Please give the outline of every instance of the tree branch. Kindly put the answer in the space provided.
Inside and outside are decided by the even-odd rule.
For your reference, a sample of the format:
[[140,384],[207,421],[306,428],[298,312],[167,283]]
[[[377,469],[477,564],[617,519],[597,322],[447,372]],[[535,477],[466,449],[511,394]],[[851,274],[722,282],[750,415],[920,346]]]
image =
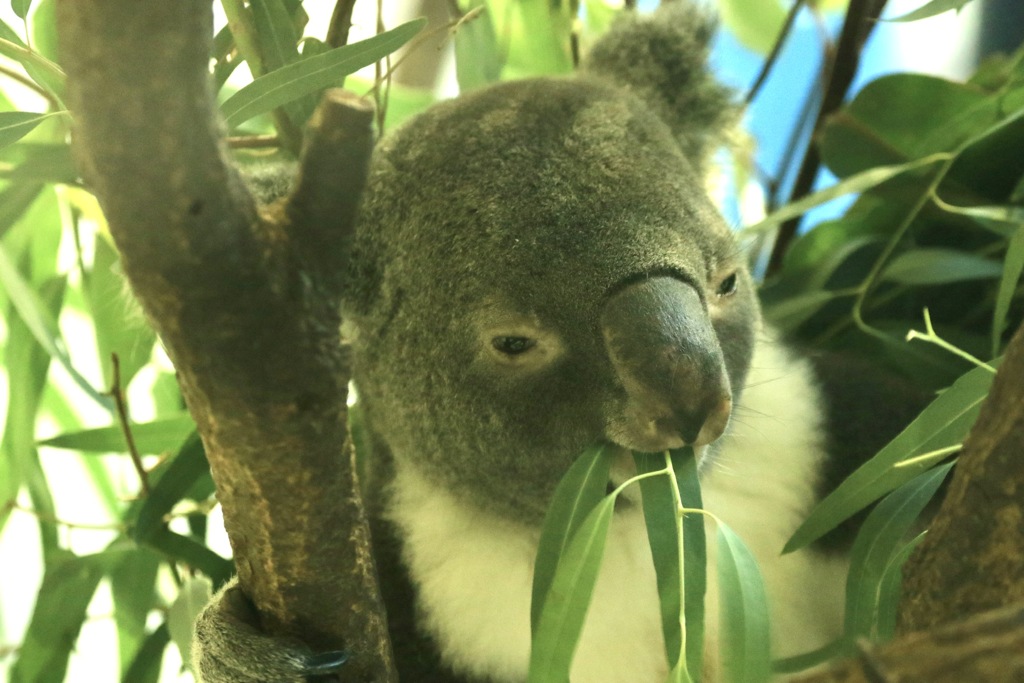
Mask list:
[[1024,603],[978,615],[967,620],[928,631],[908,634],[891,643],[879,646],[863,645],[860,657],[823,672],[799,678],[796,683],[961,683],[968,682],[1001,683],[1017,683],[1024,679]]
[[295,196],[277,210],[259,211],[228,157],[208,72],[212,22],[210,0],[141,3],[136,0],[59,0],[58,23],[68,75],[68,99],[75,117],[74,149],[84,177],[99,198],[122,256],[124,271],[175,364],[184,396],[206,447],[243,589],[254,601],[269,632],[297,635],[314,648],[351,651],[346,681],[395,680],[365,520],[347,436],[345,405],[349,372],[339,339],[339,278],[357,199],[365,178],[372,137],[366,106],[333,94],[320,111]]
[[[884,7],[886,0],[850,0],[837,48],[834,55],[828,55],[824,94],[806,151],[795,181],[789,202],[797,201],[811,192],[821,164],[821,160],[816,139],[826,119],[841,106],[859,67],[861,52]],[[800,216],[785,222],[780,226],[767,268],[766,277],[775,274],[781,267],[783,258],[798,229]]]

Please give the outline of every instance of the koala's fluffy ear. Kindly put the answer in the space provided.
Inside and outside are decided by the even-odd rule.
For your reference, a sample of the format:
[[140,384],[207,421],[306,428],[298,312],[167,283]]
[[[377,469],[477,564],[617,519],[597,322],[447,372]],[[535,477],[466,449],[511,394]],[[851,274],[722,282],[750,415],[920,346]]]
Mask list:
[[595,44],[581,65],[582,71],[613,82],[637,95],[669,126],[695,170],[703,176],[708,156],[724,141],[728,130],[738,118],[739,109],[732,101],[730,90],[716,82],[707,70],[707,57],[716,22],[713,14],[698,3],[684,2],[667,2],[651,15],[624,13],[610,31]]

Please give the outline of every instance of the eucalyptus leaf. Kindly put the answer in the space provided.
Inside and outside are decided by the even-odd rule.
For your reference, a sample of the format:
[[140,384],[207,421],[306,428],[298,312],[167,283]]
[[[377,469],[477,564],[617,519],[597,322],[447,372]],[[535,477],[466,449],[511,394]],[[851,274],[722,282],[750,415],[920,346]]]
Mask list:
[[[923,453],[948,447],[962,442],[975,421],[992,382],[993,374],[989,369],[978,367],[966,373],[928,405],[919,416],[877,454],[854,472],[830,494],[816,506],[787,543],[783,552],[791,552],[806,546],[830,531],[843,521],[884,495],[911,480],[929,467],[928,463],[901,467],[895,465]],[[996,366],[999,361],[992,361],[991,365]]]
[[785,23],[786,9],[779,0],[719,0],[718,7],[723,23],[745,47],[761,55],[767,55],[772,49]]
[[145,320],[140,311],[133,309],[136,305],[126,292],[125,281],[119,271],[119,256],[107,237],[97,232],[94,241],[94,255],[92,267],[83,281],[86,298],[92,318],[103,377],[113,378],[112,355],[118,355],[122,388],[126,388],[137,372],[149,361],[156,338],[155,333]]
[[40,194],[42,187],[39,183],[10,183],[0,193],[0,238],[22,217]]
[[35,338],[51,357],[62,364],[82,390],[103,407],[109,409],[112,405],[110,398],[102,395],[79,373],[72,363],[60,333],[55,317],[42,305],[38,296],[32,289],[10,259],[2,244],[0,244],[0,280],[15,308]]
[[905,252],[896,257],[890,262],[881,275],[881,279],[908,285],[934,285],[981,279],[999,279],[1003,273],[1003,266],[998,262],[963,251],[941,248],[917,248]]
[[122,553],[118,551],[106,551],[92,555],[76,556],[63,549],[48,561],[29,625],[10,673],[10,683],[62,683],[70,655],[86,616],[86,611],[100,581],[113,563],[120,559]]
[[926,530],[917,535],[892,556],[884,570],[878,585],[878,606],[873,629],[876,639],[880,642],[886,642],[895,637],[898,608],[902,595],[903,574],[902,569],[911,554],[924,539],[927,534]]
[[30,10],[33,0],[11,0],[11,7],[13,12],[21,19],[26,19]]
[[425,24],[425,20],[418,19],[364,41],[336,48],[324,53],[306,58],[262,76],[235,93],[222,104],[221,111],[228,125],[234,127],[259,114],[265,113],[285,104],[342,82],[345,76],[386,56],[403,45],[420,31]]
[[[689,509],[702,509],[702,504],[695,457],[690,447],[663,454],[634,454],[638,474],[651,473],[671,466],[664,476],[643,478],[640,482],[646,527],[656,573],[664,639],[666,644],[669,667],[683,680],[698,677],[703,668],[704,638],[704,603],[706,588],[707,556],[703,515],[690,513],[679,516],[679,506]],[[685,641],[685,657],[680,658],[681,646]],[[674,478],[678,501],[670,477]]]
[[30,132],[43,121],[64,112],[44,114],[28,112],[0,112],[0,149],[10,145],[22,138]]
[[157,683],[159,679],[164,651],[170,640],[169,630],[166,621],[148,635],[137,652],[135,656],[121,678],[121,683]]
[[815,192],[797,201],[778,209],[761,221],[741,229],[743,234],[757,233],[773,229],[785,221],[801,216],[810,209],[837,198],[851,194],[862,193],[904,173],[948,160],[950,155],[943,153],[931,155],[904,163],[870,168],[859,172],[826,189]]
[[[4,462],[5,477],[0,480],[0,493],[5,501],[16,500],[19,490],[24,486],[28,491],[33,508],[40,517],[38,521],[44,560],[59,550],[59,542],[56,527],[46,519],[56,517],[54,501],[34,443],[34,431],[51,359],[20,317],[12,311],[8,313],[5,357],[7,376],[8,403],[3,434],[0,438],[0,461]],[[65,290],[64,278],[53,278],[39,287],[40,303],[48,314],[56,314],[63,305]],[[8,506],[0,506],[0,529],[5,524],[12,508]]]
[[455,30],[456,75],[461,93],[496,82],[500,77],[505,61],[503,52],[500,48],[490,14],[486,12],[478,12],[476,16],[463,18]]
[[166,555],[172,559],[202,572],[211,579],[215,591],[231,578],[234,572],[234,566],[231,561],[220,556],[201,542],[194,538],[175,533],[164,527],[146,539],[146,545],[151,548]]
[[[195,422],[186,412],[179,415],[157,419],[151,422],[132,424],[131,429],[136,448],[140,454],[160,454],[178,448],[187,436],[195,430]],[[122,429],[118,424],[109,426],[63,434],[37,442],[42,446],[98,453],[127,452],[127,447]]]
[[722,522],[718,522],[717,543],[717,563],[719,602],[719,648],[724,680],[736,683],[761,683],[771,678],[770,637],[767,598],[757,562],[741,539]]
[[609,445],[600,445],[586,450],[573,464],[559,483],[543,522],[534,571],[531,605],[531,627],[535,633],[557,568],[572,538],[588,515],[599,503],[606,493],[613,450]]
[[117,629],[121,671],[126,673],[145,639],[147,619],[151,611],[160,607],[156,589],[156,581],[160,558],[148,548],[135,547],[116,563],[110,567],[109,576],[114,608],[114,619]]
[[[867,84],[851,103],[831,117],[824,128],[820,148],[824,162],[838,177],[847,177],[876,167],[911,163],[936,154],[953,152],[963,143],[998,120],[1002,104],[993,96],[989,96],[975,88],[936,77],[917,74],[894,74],[879,78]],[[898,100],[900,107],[891,106]]]
[[546,683],[567,682],[573,658],[599,572],[608,532],[614,512],[616,496],[607,496],[585,518],[560,559],[538,619],[531,646],[528,683]]
[[10,58],[22,64],[27,74],[59,103],[66,79],[65,74],[57,64],[26,46],[23,40],[12,29],[0,21],[0,54]]
[[135,504],[126,516],[126,520],[132,527],[131,536],[140,543],[144,543],[166,526],[165,517],[172,509],[209,470],[209,466],[202,443],[197,434],[193,432],[188,438],[177,454],[162,468],[151,476],[151,487],[149,493]]
[[1009,241],[1002,274],[997,295],[992,324],[992,356],[998,355],[1002,345],[1002,335],[1007,326],[1007,318],[1016,289],[1021,279],[1021,275],[1024,270],[1024,227],[1020,227]]
[[850,552],[850,566],[846,591],[845,636],[851,643],[862,637],[876,638],[873,628],[879,619],[879,601],[881,584],[886,571],[891,571],[890,564],[921,512],[934,495],[954,464],[947,463],[919,475],[888,494],[866,519]]
[[177,596],[168,610],[167,623],[173,642],[177,645],[183,662],[191,663],[191,647],[194,623],[199,614],[212,597],[212,584],[206,576],[193,576],[188,578],[180,588]]
[[891,22],[910,22],[933,17],[951,10],[959,11],[973,0],[931,0],[931,1],[917,9],[894,18],[883,20]]

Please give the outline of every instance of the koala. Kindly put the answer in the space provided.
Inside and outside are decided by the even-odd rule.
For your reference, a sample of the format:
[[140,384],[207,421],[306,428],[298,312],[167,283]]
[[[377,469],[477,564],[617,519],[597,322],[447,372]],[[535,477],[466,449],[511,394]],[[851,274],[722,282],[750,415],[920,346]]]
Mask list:
[[[384,139],[376,148],[356,230],[343,310],[357,390],[372,444],[366,490],[374,546],[400,678],[411,682],[523,683],[529,663],[531,581],[542,519],[560,479],[580,452],[600,442],[618,449],[611,485],[631,476],[631,451],[656,452],[691,444],[697,453],[705,505],[740,534],[760,562],[770,600],[774,656],[796,655],[826,644],[841,632],[846,561],[841,547],[819,546],[782,556],[781,548],[819,498],[902,426],[911,409],[880,407],[870,374],[806,357],[789,348],[762,320],[755,287],[733,235],[703,190],[709,159],[737,118],[729,93],[707,74],[706,56],[714,20],[692,3],[672,3],[647,16],[628,14],[592,50],[576,74],[497,84],[436,105]],[[617,509],[572,671],[573,683],[652,683],[668,676],[656,584],[638,493],[632,492]],[[195,669],[206,683],[301,681],[323,671],[324,658],[295,643],[259,634],[245,597],[232,585],[210,604],[197,622]],[[717,677],[715,599],[708,600],[706,681]]]

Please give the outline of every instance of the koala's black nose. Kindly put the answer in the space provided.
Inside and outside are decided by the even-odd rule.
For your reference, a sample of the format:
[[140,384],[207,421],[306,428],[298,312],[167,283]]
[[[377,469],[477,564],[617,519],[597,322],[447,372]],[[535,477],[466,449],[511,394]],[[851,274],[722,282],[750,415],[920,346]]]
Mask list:
[[610,439],[636,450],[658,451],[687,444],[701,446],[716,440],[725,430],[731,410],[731,393],[722,353],[708,314],[695,287],[670,276],[660,276],[627,285],[608,299],[602,312],[601,323],[606,349],[614,371],[628,398],[625,407],[608,417]]

